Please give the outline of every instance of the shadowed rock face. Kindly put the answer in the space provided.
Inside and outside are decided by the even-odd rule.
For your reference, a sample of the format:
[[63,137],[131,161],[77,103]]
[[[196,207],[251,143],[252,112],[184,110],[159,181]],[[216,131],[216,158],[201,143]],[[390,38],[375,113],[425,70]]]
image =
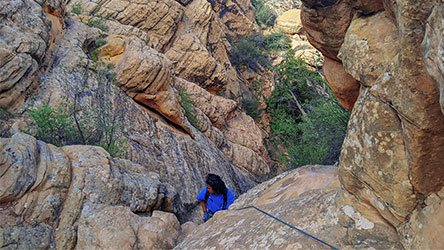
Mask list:
[[[309,35],[309,41],[327,57],[338,62],[360,85],[360,91],[356,93],[356,87],[347,80],[342,81],[332,77],[332,64],[326,59],[326,78],[331,83],[334,92],[341,99],[346,92],[359,94],[349,123],[349,130],[343,146],[339,169],[341,181],[344,187],[344,193],[349,193],[356,197],[359,202],[377,211],[380,215],[397,229],[405,248],[416,248],[420,245],[412,242],[417,241],[433,245],[431,236],[425,236],[427,229],[419,229],[420,220],[430,226],[434,223],[426,219],[426,214],[440,206],[441,199],[427,198],[431,203],[424,208],[418,205],[423,203],[424,197],[433,196],[444,187],[444,118],[440,104],[442,97],[442,57],[436,52],[440,49],[442,36],[442,13],[443,3],[439,1],[407,1],[334,1],[316,5],[316,1],[303,1],[305,6],[302,13],[303,22]],[[323,21],[334,17],[339,19],[334,24],[334,29]],[[358,203],[349,204],[354,207],[363,210]],[[440,212],[436,211],[436,215],[439,219]],[[337,15],[341,10],[344,15]]]

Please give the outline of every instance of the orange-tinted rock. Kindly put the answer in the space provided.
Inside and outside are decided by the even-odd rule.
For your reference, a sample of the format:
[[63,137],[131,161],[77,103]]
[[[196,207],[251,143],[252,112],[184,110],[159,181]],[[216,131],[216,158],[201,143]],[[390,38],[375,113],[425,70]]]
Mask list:
[[139,103],[155,110],[171,122],[178,125],[192,135],[191,126],[185,117],[185,113],[181,105],[179,95],[170,85],[173,80],[171,69],[173,64],[162,54],[147,46],[144,41],[135,36],[110,35],[106,39],[107,43],[103,46],[99,48],[100,52],[97,55],[104,60],[113,64],[117,82],[125,91],[130,96]]
[[323,57],[328,57],[334,60],[338,60],[337,55],[344,40],[345,34],[353,16],[353,9],[344,1],[335,1],[331,0],[327,1],[313,0],[302,0],[303,4],[301,16],[302,23],[309,42],[325,56]]
[[365,18],[357,18],[353,20],[348,29],[345,39],[338,56],[341,60],[346,71],[350,74],[363,85],[367,87],[374,85],[378,79],[383,76],[390,64],[396,62],[399,50],[398,46],[393,46],[399,39],[396,25],[392,22],[385,12],[381,12]]
[[327,57],[324,59],[323,72],[324,76],[326,80],[331,88],[335,96],[343,107],[348,110],[351,111],[358,97],[359,93],[360,83],[344,70],[343,65],[340,63]]

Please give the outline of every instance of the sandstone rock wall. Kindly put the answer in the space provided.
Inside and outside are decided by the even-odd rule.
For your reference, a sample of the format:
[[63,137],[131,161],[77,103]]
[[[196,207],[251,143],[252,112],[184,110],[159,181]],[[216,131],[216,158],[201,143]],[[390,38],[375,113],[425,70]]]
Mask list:
[[[198,227],[181,241],[175,249],[200,249],[209,246],[224,249],[232,249],[243,248],[252,249],[256,248],[279,249],[325,249],[329,247],[252,208],[237,210],[242,208],[253,205],[282,220],[340,249],[399,249],[401,245],[394,229],[387,224],[383,219],[371,222],[350,207],[344,209],[340,209],[339,182],[334,166],[306,166],[301,168],[285,173],[255,187],[238,198],[230,207],[228,211],[217,212],[208,222]],[[347,221],[348,215],[353,215],[358,225],[362,227],[361,231],[369,231],[373,233],[360,238],[360,242],[350,240],[352,232],[342,225],[355,222]]]
[[[59,108],[70,111],[73,107],[81,116],[84,109],[92,111],[92,104],[101,103],[118,115],[116,121],[125,125],[115,132],[118,140],[124,140],[121,149],[132,162],[112,160],[102,149],[89,147],[82,149],[69,146],[61,149],[39,142],[24,144],[23,150],[34,150],[42,161],[49,166],[57,165],[57,170],[28,169],[25,161],[15,166],[17,178],[6,179],[1,181],[3,195],[0,203],[4,212],[3,217],[9,223],[1,226],[3,244],[18,244],[23,247],[34,248],[38,246],[73,249],[76,245],[77,228],[84,203],[104,204],[106,210],[132,217],[135,224],[147,222],[130,214],[126,207],[137,213],[150,213],[155,209],[163,209],[174,213],[182,220],[189,219],[191,212],[197,205],[195,197],[204,185],[205,176],[209,173],[219,174],[236,195],[249,189],[255,184],[253,174],[267,173],[269,169],[264,157],[260,131],[256,130],[234,143],[239,143],[236,157],[229,158],[205,135],[191,125],[185,117],[179,96],[174,84],[179,79],[174,76],[174,64],[161,51],[166,50],[178,30],[176,21],[191,17],[191,11],[176,2],[147,2],[158,14],[167,9],[178,10],[166,13],[159,25],[164,21],[177,29],[169,39],[169,28],[165,30],[140,22],[146,4],[120,6],[104,3],[105,8],[98,8],[95,2],[86,2],[81,5],[84,12],[104,15],[108,14],[119,22],[103,19],[99,29],[83,23],[98,17],[85,16],[65,17],[63,10],[73,8],[56,2],[48,2],[48,11],[56,16],[50,18],[51,22],[44,18],[46,9],[40,5],[30,8],[16,1],[8,1],[7,5],[19,9],[24,16],[28,10],[45,20],[44,26],[40,19],[32,23],[41,25],[43,41],[41,45],[28,42],[27,36],[20,33],[26,23],[7,15],[7,21],[17,26],[16,30],[17,36],[11,35],[4,39],[15,39],[15,44],[35,46],[43,52],[37,56],[31,56],[37,63],[33,69],[36,73],[24,74],[22,78],[29,91],[9,94],[22,97],[22,101],[14,105],[14,110],[23,114],[26,108],[36,108],[46,104],[55,110]],[[210,19],[198,19],[199,15],[185,20],[199,27],[201,33],[191,35],[202,48],[222,71],[222,78],[231,70],[228,79],[238,79],[229,63],[224,40],[217,44],[213,43],[221,32],[211,8],[207,8],[208,13],[200,13]],[[233,133],[225,135],[217,129],[218,123],[224,124],[231,110],[214,121],[209,120],[210,136],[217,142],[226,141]],[[34,185],[40,188],[50,185],[43,181],[51,171],[55,171],[56,178],[55,189],[38,189],[42,194],[29,189]],[[90,216],[82,215],[83,230],[95,230],[93,225],[88,225]],[[35,151],[42,150],[48,147],[56,153],[46,153],[45,158]],[[174,234],[165,242],[164,248],[174,246]],[[159,231],[173,223],[168,218],[168,223],[152,222],[158,224]],[[15,47],[1,47],[11,55],[18,51]],[[29,122],[26,116],[17,118],[20,124]],[[108,216],[96,225],[109,225]],[[121,15],[130,9],[135,12],[121,19]],[[79,249],[90,243],[94,239],[85,239]],[[206,73],[200,76],[203,82],[212,76]],[[146,241],[157,241],[163,233],[159,233],[156,239],[147,237]],[[30,232],[40,237],[35,238],[22,236]],[[136,171],[131,170],[133,164],[141,164]],[[27,127],[14,125],[14,131]],[[241,120],[251,121],[250,117],[242,116]],[[222,102],[235,103],[221,97]],[[23,80],[15,81],[12,89]],[[207,97],[212,94],[200,89]],[[98,235],[97,240],[103,240],[104,235]],[[4,69],[12,69],[14,65],[8,65]],[[141,235],[129,233],[137,239]],[[175,234],[177,230],[164,229]],[[1,166],[10,172],[8,165]],[[34,85],[32,89],[28,87],[31,81]],[[167,202],[166,196],[175,201]],[[129,230],[123,224],[121,230]],[[121,243],[132,245],[134,241]],[[58,36],[52,34],[54,28]]]
[[[228,33],[234,37],[251,33],[257,26],[254,17],[253,9],[249,1],[219,2],[209,2],[201,0],[188,1],[184,2],[170,0],[166,1],[149,1],[145,3],[134,1],[92,1],[76,0],[70,2],[66,8],[70,9],[81,5],[82,15],[106,17],[125,25],[135,27],[146,33],[150,40],[147,45],[160,52],[164,53],[172,61],[175,75],[196,83],[208,90],[215,91],[225,89],[227,96],[236,98],[242,95],[241,88],[242,83],[238,78],[228,58],[228,51],[230,46],[224,33]],[[83,16],[84,20],[88,18]]]
[[[234,192],[238,193],[247,189],[253,184],[247,172],[239,170],[228,162],[219,149],[215,148],[212,142],[195,128],[188,124],[194,139],[185,131],[177,128],[161,114],[138,105],[130,98],[122,93],[120,89],[112,88],[108,99],[114,104],[114,112],[120,113],[124,128],[117,134],[129,141],[123,146],[130,160],[160,174],[161,180],[176,187],[184,204],[195,204],[195,195],[202,187],[206,174],[212,172],[220,174]],[[55,44],[54,53],[58,55],[57,64],[53,64],[50,73],[46,75],[41,89],[34,97],[35,105],[49,101],[50,105],[55,107],[73,99],[70,89],[82,86],[83,82],[87,79],[88,88],[94,90],[99,88],[102,80],[96,75],[99,68],[95,68],[89,58],[91,55],[85,52],[83,45],[100,37],[96,29],[92,29],[77,21],[72,19],[62,39]],[[122,54],[132,53],[135,60],[142,58],[140,67],[127,68],[124,62],[130,65],[131,60],[122,61],[118,58],[111,57],[110,62],[115,62],[115,71],[122,72],[115,78],[123,84],[129,94],[136,93],[138,86],[131,87],[125,79],[133,79],[135,75],[131,70],[142,69],[144,65],[148,66],[139,73],[150,75],[150,69],[154,71],[155,67],[147,67],[155,64],[147,58],[151,56],[156,60],[168,60],[161,55],[147,48],[146,54],[138,55],[129,48]],[[158,79],[169,79],[160,77],[162,70],[168,77],[169,72],[162,64],[157,64],[159,70]],[[79,101],[79,105],[87,105],[91,101],[89,96],[85,94]],[[148,86],[144,91],[155,91],[157,84],[163,84],[160,80]],[[186,213],[185,207],[181,207],[177,210],[182,216]],[[140,45],[141,41],[131,36],[123,38],[129,40],[134,39]],[[172,88],[168,83],[162,87]],[[172,105],[168,110],[172,110],[176,106]],[[76,43],[82,46],[71,46]],[[168,101],[173,102],[174,98]],[[187,176],[192,178],[183,178]]]
[[[1,36],[0,41],[0,108],[8,108],[28,89],[37,73],[46,56],[50,43],[50,22],[45,14],[41,5],[34,1],[30,0],[24,0],[22,1],[9,1],[3,2],[0,11],[0,21],[2,25],[0,29]],[[31,23],[32,25],[25,27],[21,25],[24,23]]]
[[[60,148],[41,142],[26,134],[18,133],[8,139],[1,138],[1,154],[0,203],[1,209],[0,218],[2,222],[0,229],[1,234],[0,241],[2,246],[13,246],[30,249],[43,248],[71,249],[84,239],[78,238],[78,226],[85,222],[84,218],[79,219],[86,203],[101,204],[103,208],[117,209],[116,205],[125,206],[128,210],[126,217],[131,217],[129,209],[133,212],[150,213],[156,209],[162,209],[166,211],[173,212],[178,203],[178,197],[174,187],[159,182],[159,175],[148,171],[143,167],[125,160],[114,159],[102,148],[90,146],[68,146]],[[171,227],[170,222],[157,227],[154,231],[159,232]],[[103,222],[99,217],[95,220]],[[132,233],[127,228],[125,232]],[[169,243],[162,240],[163,244]],[[174,234],[169,236],[174,238]]]
[[[404,247],[418,249],[419,244],[411,243],[417,241],[433,245],[431,237],[425,235],[426,230],[418,227],[418,221],[427,220],[423,215],[440,206],[440,199],[434,199],[443,186],[444,118],[440,105],[442,84],[442,56],[436,54],[440,47],[443,16],[439,14],[444,4],[440,1],[303,1],[302,20],[307,31],[310,42],[323,53],[326,58],[324,72],[335,93],[345,106],[353,107],[347,134],[341,154],[339,172],[343,188],[341,196],[346,197],[350,194],[358,200],[350,199],[343,204],[348,204],[362,214],[370,214],[368,210],[375,211],[397,229]],[[333,77],[336,73],[345,77]],[[334,66],[337,70],[330,70]]]

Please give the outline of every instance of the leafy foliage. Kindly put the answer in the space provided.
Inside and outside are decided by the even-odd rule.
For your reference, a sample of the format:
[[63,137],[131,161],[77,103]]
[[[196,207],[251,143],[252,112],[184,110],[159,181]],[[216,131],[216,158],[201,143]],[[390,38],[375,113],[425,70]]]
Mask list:
[[74,125],[74,118],[70,115],[68,110],[63,110],[60,108],[57,110],[53,110],[48,104],[44,104],[44,105],[38,108],[28,110],[28,112],[31,117],[33,121],[33,131],[31,134],[35,136],[38,139],[57,146],[60,146],[76,144],[81,144],[80,138],[78,134]]
[[276,86],[270,98],[266,100],[267,104],[267,109],[272,118],[270,125],[272,132],[272,141],[277,144],[281,145],[288,151],[281,154],[281,162],[286,164],[290,168],[298,167],[309,164],[333,164],[338,160],[342,143],[345,136],[348,121],[350,113],[341,107],[333,95],[328,86],[317,73],[307,70],[304,62],[300,59],[294,58],[294,53],[290,50],[287,55],[284,63],[279,66],[276,71],[278,78],[276,82]]
[[251,0],[252,4],[255,8],[256,10],[255,14],[256,18],[256,20],[260,25],[265,26],[273,26],[274,22],[277,17],[273,10],[268,6],[266,5],[265,4],[264,0]]
[[119,98],[116,97],[113,90],[114,86],[115,76],[109,67],[98,67],[95,77],[97,84],[96,88],[91,88],[88,83],[89,73],[88,69],[89,65],[85,65],[84,72],[72,71],[71,74],[78,77],[72,84],[66,86],[65,92],[69,98],[65,98],[65,102],[60,104],[58,109],[55,110],[47,104],[28,110],[28,113],[33,122],[28,133],[32,134],[38,139],[57,146],[81,144],[101,146],[113,156],[122,157],[127,156],[123,147],[125,140],[118,139],[118,135],[123,126],[123,111],[120,107]]
[[103,16],[99,14],[100,15],[93,16],[89,18],[86,24],[87,25],[90,27],[94,27],[99,29],[104,32],[105,32],[109,29],[108,28],[104,23],[104,19]]
[[259,108],[259,103],[258,99],[254,97],[255,98],[247,98],[242,100],[242,105],[245,110],[246,113],[255,120],[256,120],[259,118],[260,112],[258,108]]
[[282,33],[273,33],[271,34],[263,37],[264,45],[264,47],[268,50],[279,50],[279,51],[283,50],[287,50],[291,48],[291,41],[289,37],[286,34]]
[[276,50],[278,51],[290,49],[290,40],[285,34],[275,33],[265,36],[259,33],[254,35],[249,36],[234,43],[233,49],[231,51],[230,55],[230,60],[233,65],[238,66],[242,65],[246,65],[256,71],[259,69],[259,65],[266,66],[270,66],[269,52]]
[[263,40],[261,35],[253,35],[239,41],[234,44],[231,54],[230,60],[233,65],[238,66],[242,65],[246,65],[253,69],[257,71],[259,68],[259,64],[264,66],[270,64],[267,52],[266,51],[263,46]]
[[198,121],[196,115],[197,112],[196,111],[194,101],[190,98],[191,94],[189,94],[185,91],[187,90],[181,90],[180,92],[179,90],[179,95],[181,98],[182,105],[184,109],[186,117],[187,117],[189,121],[192,125],[200,130],[200,125],[199,127]]
[[82,7],[81,3],[75,3],[77,4],[73,4],[72,10],[72,14],[73,13],[77,15],[80,15],[82,11]]

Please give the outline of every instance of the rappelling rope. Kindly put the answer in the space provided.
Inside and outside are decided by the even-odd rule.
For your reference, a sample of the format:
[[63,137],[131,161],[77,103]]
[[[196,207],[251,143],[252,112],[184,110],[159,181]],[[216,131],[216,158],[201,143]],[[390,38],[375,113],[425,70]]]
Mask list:
[[339,249],[319,239],[312,235],[307,233],[300,229],[278,218],[258,208],[254,206],[247,206],[247,207],[236,209],[237,210],[242,210],[250,208],[253,208],[265,214],[282,223],[298,231],[303,234],[312,238],[328,246],[333,249],[338,250],[340,250]]

